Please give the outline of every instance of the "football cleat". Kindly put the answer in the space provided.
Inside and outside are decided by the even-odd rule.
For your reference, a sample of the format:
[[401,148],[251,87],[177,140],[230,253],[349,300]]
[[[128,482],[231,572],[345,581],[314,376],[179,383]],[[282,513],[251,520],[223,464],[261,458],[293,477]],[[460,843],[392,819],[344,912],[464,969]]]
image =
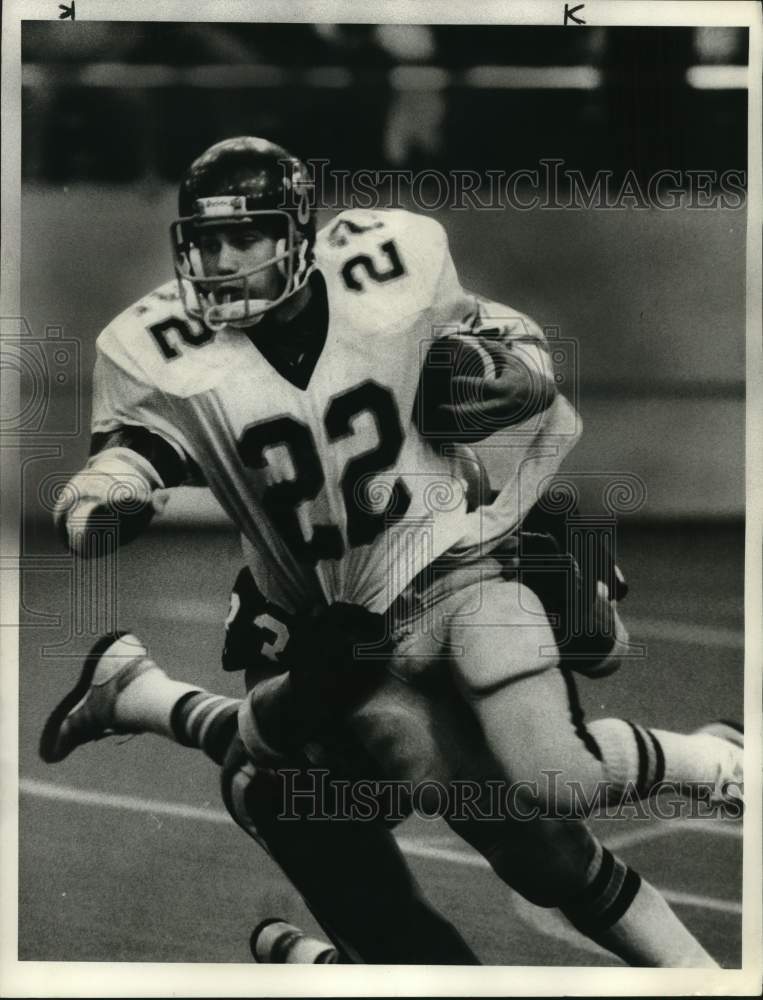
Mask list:
[[711,803],[718,805],[739,805],[743,789],[744,733],[742,725],[732,720],[719,720],[706,724],[695,731],[699,734],[714,737],[721,743],[714,783],[715,787],[711,795]]
[[739,723],[732,720],[718,720],[701,726],[696,732],[716,736],[725,740],[737,747],[743,748],[744,744],[744,733],[743,726]]
[[338,962],[338,951],[329,943],[306,935],[299,928],[278,918],[270,918],[263,921],[255,927],[250,938],[250,947],[253,958],[257,963],[294,964],[334,964]]
[[117,726],[113,715],[118,695],[139,676],[152,669],[159,669],[149,657],[143,644],[133,635],[123,632],[115,632],[102,637],[96,642],[87,656],[78,681],[48,717],[40,739],[39,754],[46,763],[55,763],[63,760],[80,745],[128,731]]

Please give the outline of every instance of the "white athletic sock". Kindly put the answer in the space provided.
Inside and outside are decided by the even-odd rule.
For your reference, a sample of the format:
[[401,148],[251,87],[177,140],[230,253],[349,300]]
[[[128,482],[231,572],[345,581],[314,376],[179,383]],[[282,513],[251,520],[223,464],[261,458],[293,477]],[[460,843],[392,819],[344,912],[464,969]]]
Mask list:
[[666,968],[718,968],[718,964],[676,916],[658,890],[642,879],[639,889],[629,907],[616,923],[592,936],[597,942],[622,958],[631,966]]
[[715,962],[672,911],[660,893],[608,849],[599,844],[587,872],[588,886],[562,908],[562,912],[579,931],[633,967],[683,967],[692,968],[717,967]]
[[114,710],[115,722],[127,731],[155,733],[176,741],[176,736],[171,723],[172,710],[179,699],[191,692],[198,691],[200,686],[170,679],[160,667],[156,666],[139,676],[119,693]]
[[599,749],[606,778],[611,785],[610,799],[617,799],[625,793],[645,798],[664,781],[689,792],[691,785],[716,785],[725,778],[732,775],[739,750],[724,739],[705,733],[682,734],[658,729],[648,729],[620,719],[601,719],[587,725],[587,731],[594,739]]

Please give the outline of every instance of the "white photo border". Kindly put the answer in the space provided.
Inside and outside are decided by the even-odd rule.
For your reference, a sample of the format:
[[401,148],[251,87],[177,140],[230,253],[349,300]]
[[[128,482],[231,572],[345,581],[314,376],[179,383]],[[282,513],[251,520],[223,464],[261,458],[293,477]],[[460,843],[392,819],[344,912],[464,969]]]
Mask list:
[[[648,970],[615,968],[264,966],[243,965],[19,962],[17,958],[18,830],[18,629],[6,623],[16,621],[20,582],[12,564],[18,560],[19,483],[16,449],[3,447],[2,618],[0,653],[2,657],[0,749],[2,800],[0,827],[3,899],[0,921],[0,996],[303,996],[462,996],[759,994],[761,987],[761,885],[761,784],[748,777],[744,831],[743,965],[741,970]],[[761,21],[763,8],[759,2],[643,2],[639,0],[586,0],[585,17],[588,26],[664,26],[731,25],[749,28],[747,259],[747,300],[745,681],[746,775],[761,775],[761,652],[763,648],[763,597],[761,552],[763,543],[763,337],[761,330],[761,240],[763,173],[761,165]],[[76,20],[153,21],[235,21],[456,23],[562,25],[564,0],[481,0],[314,0],[196,0],[192,3],[175,0],[76,0]],[[2,239],[3,255],[0,317],[20,316],[21,21],[58,19],[58,1],[6,0],[2,15]],[[3,407],[12,412],[19,388],[12,372],[3,371]]]

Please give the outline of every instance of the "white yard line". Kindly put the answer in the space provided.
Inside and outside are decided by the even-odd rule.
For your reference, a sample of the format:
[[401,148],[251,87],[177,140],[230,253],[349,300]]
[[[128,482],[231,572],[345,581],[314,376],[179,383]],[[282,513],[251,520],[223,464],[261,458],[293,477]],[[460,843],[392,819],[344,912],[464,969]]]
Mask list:
[[742,903],[734,900],[726,900],[699,894],[686,893],[678,890],[668,890],[664,888],[660,890],[667,901],[673,904],[737,915],[742,915]]
[[630,821],[630,829],[607,838],[606,842],[609,849],[616,850],[679,833],[683,835],[687,833],[704,833],[715,836],[742,838],[742,825],[729,820],[695,819],[676,819],[653,822],[646,825],[639,821],[639,828],[634,828],[635,821]]
[[[87,790],[31,778],[22,778],[19,783],[19,792],[33,797],[82,805],[125,810],[155,816],[164,816],[220,824],[233,824],[228,814],[218,809],[204,809],[180,803]],[[688,820],[662,824],[625,833],[608,841],[608,846],[617,849],[664,836],[679,828],[683,830],[699,828],[708,833],[741,836],[741,827]],[[487,861],[475,852],[440,847],[405,837],[397,837],[401,848],[408,855],[471,867],[489,868]],[[742,914],[741,902],[663,889],[663,894],[668,901],[681,905],[727,913]]]
[[87,790],[31,778],[22,778],[19,782],[19,789],[21,793],[40,798],[115,809],[221,824],[232,823],[231,817],[225,812],[218,809],[204,809],[180,803]]
[[681,622],[670,620],[643,618],[629,616],[626,609],[623,613],[623,620],[631,635],[632,641],[637,642],[646,639],[654,639],[715,648],[732,649],[744,649],[744,628],[739,628],[703,625],[693,622]]

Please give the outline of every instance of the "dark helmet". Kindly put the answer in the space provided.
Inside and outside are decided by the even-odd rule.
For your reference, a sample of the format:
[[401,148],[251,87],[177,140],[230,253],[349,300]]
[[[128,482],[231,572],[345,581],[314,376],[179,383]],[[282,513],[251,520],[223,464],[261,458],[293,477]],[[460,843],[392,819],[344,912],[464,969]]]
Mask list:
[[[257,323],[266,312],[284,301],[304,285],[313,268],[315,225],[311,195],[313,185],[303,164],[280,146],[260,138],[244,136],[225,140],[214,145],[193,162],[181,183],[179,191],[179,218],[172,224],[171,233],[175,270],[185,311],[214,329],[226,326],[247,327]],[[205,276],[197,236],[204,227],[252,224],[255,219],[276,236],[276,254],[263,263],[231,276]],[[257,300],[250,297],[247,280],[253,273],[277,265],[284,280],[283,290],[275,300]],[[217,293],[217,288],[224,283],[227,291],[240,281],[242,297],[233,301]]]

